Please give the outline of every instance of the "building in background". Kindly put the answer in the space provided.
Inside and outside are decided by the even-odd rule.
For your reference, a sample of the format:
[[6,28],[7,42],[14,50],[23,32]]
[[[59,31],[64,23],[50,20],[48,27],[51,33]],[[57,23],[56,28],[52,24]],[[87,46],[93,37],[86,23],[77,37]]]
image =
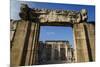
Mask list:
[[44,44],[42,41],[40,41],[39,46],[39,51],[38,55],[39,59],[38,57],[39,63],[40,64],[50,64],[63,63],[69,63],[74,62],[75,58],[74,60],[74,50],[69,43],[69,41],[57,40],[47,40],[47,42],[46,40]]

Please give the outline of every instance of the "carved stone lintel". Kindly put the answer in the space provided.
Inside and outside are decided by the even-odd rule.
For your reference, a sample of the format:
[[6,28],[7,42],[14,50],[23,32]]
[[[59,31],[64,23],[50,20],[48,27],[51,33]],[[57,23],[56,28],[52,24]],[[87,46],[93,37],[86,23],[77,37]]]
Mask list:
[[25,20],[36,21],[43,23],[46,22],[63,22],[76,23],[80,23],[82,21],[87,21],[87,13],[86,9],[82,9],[79,13],[79,11],[65,10],[55,10],[43,9],[33,8],[33,9],[28,7],[27,4],[22,4],[20,10],[22,11],[19,13],[19,17],[20,15],[21,19]]

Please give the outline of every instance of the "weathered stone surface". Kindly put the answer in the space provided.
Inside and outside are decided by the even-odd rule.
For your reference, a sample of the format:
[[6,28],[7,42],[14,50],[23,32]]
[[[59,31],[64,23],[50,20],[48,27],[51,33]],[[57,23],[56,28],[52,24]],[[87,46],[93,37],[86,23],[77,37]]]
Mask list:
[[[29,64],[30,65],[37,64],[38,62],[38,57],[37,59],[38,55],[38,49],[39,41],[38,43],[39,37],[39,33],[40,27],[38,23],[34,23],[36,24],[32,23],[32,27],[34,27],[33,30],[33,32],[31,33],[33,36],[33,37],[30,36],[31,39],[32,37],[32,43],[31,45],[33,46],[27,48],[31,49],[27,51],[29,52],[31,52],[30,55],[29,59],[30,57]],[[26,55],[29,56],[29,54]],[[31,42],[28,42],[30,43],[31,43]],[[32,51],[30,51],[30,50],[31,50]],[[26,60],[26,62],[27,62],[27,61]],[[28,65],[28,64],[27,63],[27,65]]]
[[17,65],[21,65],[20,64],[22,58],[22,54],[24,47],[25,39],[27,38],[25,38],[27,34],[28,30],[27,32],[28,23],[30,22],[26,21],[22,21],[18,22],[18,25],[16,30],[15,35],[13,39],[14,39],[11,44],[12,45],[11,52],[11,65],[15,65],[13,66]]
[[17,23],[18,21],[11,20],[10,27],[10,40],[12,43],[13,37],[14,37],[17,26]]
[[30,23],[32,22],[21,20],[23,21],[18,22],[17,21],[18,25],[16,29],[15,35],[12,42],[11,43],[12,47],[11,50],[11,65],[14,66],[22,65],[20,66],[24,65],[28,65],[37,64],[37,58],[38,54],[37,56],[38,51],[37,53],[38,48],[37,50],[38,44],[39,33],[38,30],[39,32],[39,27],[40,27],[38,23]]
[[86,35],[87,39],[87,43],[89,56],[89,61],[95,61],[95,25],[92,21],[92,23],[90,22],[88,23],[86,23],[85,26]]
[[89,61],[88,53],[87,49],[87,45],[85,33],[84,27],[84,23],[79,23],[81,24],[74,24],[73,31],[74,29],[74,31],[75,44],[74,45],[76,46],[75,49],[77,55],[76,58],[77,61],[75,62],[85,62]]
[[94,23],[83,23],[85,22],[78,24],[74,24],[74,28],[73,26],[74,31],[74,35],[75,41],[74,39],[75,53],[77,61],[75,62],[85,62],[89,61],[87,62],[91,61],[95,61],[95,33],[94,35],[95,31],[95,28]]

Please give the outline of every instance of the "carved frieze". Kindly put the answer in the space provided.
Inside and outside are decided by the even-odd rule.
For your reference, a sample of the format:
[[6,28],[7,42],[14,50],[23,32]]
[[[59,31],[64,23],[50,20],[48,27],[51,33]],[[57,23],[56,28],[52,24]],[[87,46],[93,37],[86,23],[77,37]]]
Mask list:
[[43,9],[33,8],[29,8],[26,4],[22,4],[21,8],[21,12],[19,14],[21,18],[22,19],[26,20],[37,21],[42,23],[53,22],[61,22],[76,23],[80,23],[82,21],[87,21],[87,11],[84,9],[83,9],[80,11],[65,10],[57,10]]

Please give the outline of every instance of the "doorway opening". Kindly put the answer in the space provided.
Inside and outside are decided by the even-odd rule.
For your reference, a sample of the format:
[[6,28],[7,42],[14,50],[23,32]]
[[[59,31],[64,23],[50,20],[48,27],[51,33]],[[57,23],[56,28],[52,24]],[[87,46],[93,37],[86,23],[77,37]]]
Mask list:
[[39,41],[39,45],[38,56],[38,60],[39,64],[53,64],[62,63],[66,63],[73,62],[74,60],[74,45],[73,41],[74,43],[73,38],[73,31],[71,27],[63,26],[40,26],[40,30]]

